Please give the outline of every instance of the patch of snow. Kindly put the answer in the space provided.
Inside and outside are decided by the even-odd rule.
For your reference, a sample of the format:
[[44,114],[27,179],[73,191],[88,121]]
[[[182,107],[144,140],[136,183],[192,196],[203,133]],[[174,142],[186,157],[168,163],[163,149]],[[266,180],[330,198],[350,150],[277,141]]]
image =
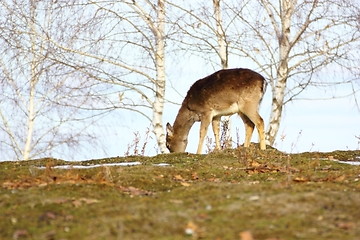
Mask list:
[[158,167],[170,166],[170,164],[166,163],[159,163],[157,164],[153,164],[153,166],[160,166]]
[[[120,163],[109,163],[101,164],[87,165],[89,166],[83,165],[66,165],[54,166],[51,168],[58,169],[87,169],[100,167],[115,166],[132,166],[141,165],[141,162],[124,162]],[[45,169],[47,167],[38,167],[41,169]]]
[[[140,162],[122,162],[120,163],[107,163],[103,164],[85,165],[64,165],[54,166],[51,168],[58,169],[87,169],[101,167],[123,166],[134,166],[143,164]],[[166,163],[160,163],[156,164],[153,164],[153,166],[163,167],[167,166],[171,166],[170,164]],[[44,166],[42,166],[37,168],[41,169],[45,169],[46,167]]]
[[[360,165],[360,161],[360,156],[356,156],[355,159],[358,160],[359,160],[359,161],[342,161],[337,159],[321,158],[319,159],[322,160],[329,160],[341,163],[355,166],[359,166]],[[314,157],[313,159],[315,159]]]
[[347,164],[356,166],[360,166],[360,161],[338,161],[336,162]]

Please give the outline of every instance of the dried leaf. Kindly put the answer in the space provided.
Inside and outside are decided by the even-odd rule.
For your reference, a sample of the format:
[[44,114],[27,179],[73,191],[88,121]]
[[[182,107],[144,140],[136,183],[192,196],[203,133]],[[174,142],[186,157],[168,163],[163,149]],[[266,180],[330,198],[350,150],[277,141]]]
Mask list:
[[353,222],[340,222],[336,224],[337,227],[345,230],[354,229],[356,226],[357,225]]
[[232,170],[233,168],[234,167],[223,166],[224,170]]
[[218,178],[210,178],[208,179],[207,180],[207,181],[212,182],[220,182],[222,181]]
[[123,192],[130,194],[132,196],[148,196],[153,195],[153,192],[148,191],[140,189],[133,187],[130,186],[130,187],[117,186],[117,188],[121,190]]
[[182,204],[183,202],[183,200],[176,199],[172,199],[168,201],[175,204]]
[[295,182],[307,182],[310,180],[308,178],[302,177],[296,177],[292,180]]
[[193,172],[192,175],[192,180],[199,180],[199,177],[197,173],[195,172]]
[[55,220],[57,218],[57,214],[54,212],[48,211],[44,213],[39,217],[39,221],[50,222],[48,221]]
[[83,203],[79,200],[74,200],[72,203],[74,206],[75,207],[77,208],[81,206],[82,204]]
[[13,238],[14,240],[21,239],[29,237],[29,234],[27,230],[21,229],[20,230],[16,230],[13,235]]
[[249,201],[256,201],[260,200],[260,196],[256,195],[251,196],[249,197]]
[[46,199],[45,202],[48,203],[62,204],[66,203],[70,201],[68,198],[58,198],[54,199]]
[[187,187],[191,186],[191,184],[186,182],[180,182],[181,185]]
[[334,179],[336,183],[337,182],[343,182],[345,179],[345,175],[340,175],[342,176],[339,176]]
[[197,234],[197,233],[199,229],[199,228],[193,221],[189,221],[186,226],[185,231],[186,234],[189,235],[193,235]]
[[98,203],[100,201],[96,199],[86,198],[79,198],[81,199],[76,199],[72,201],[72,203],[75,207],[79,207],[85,204],[89,205],[90,204]]
[[80,200],[86,204],[90,204],[97,203],[100,201],[98,199],[88,198],[80,198]]
[[251,167],[257,167],[261,166],[261,164],[255,161],[252,161],[250,164]]
[[51,231],[44,233],[44,239],[50,240],[55,239],[56,239],[56,232],[55,230],[51,230]]
[[249,231],[242,231],[244,232],[240,232],[239,237],[240,235],[240,240],[254,240],[252,233]]
[[175,175],[174,178],[174,180],[180,181],[184,181],[185,179],[180,175]]

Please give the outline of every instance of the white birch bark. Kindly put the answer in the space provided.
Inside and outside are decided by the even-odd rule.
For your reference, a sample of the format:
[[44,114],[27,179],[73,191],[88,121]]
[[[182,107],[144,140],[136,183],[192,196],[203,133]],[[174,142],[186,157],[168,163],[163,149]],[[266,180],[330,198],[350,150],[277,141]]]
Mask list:
[[283,106],[286,86],[289,73],[288,61],[288,57],[291,49],[290,36],[291,18],[293,14],[294,10],[294,2],[291,0],[280,0],[280,14],[281,26],[279,27],[276,22],[275,15],[271,11],[270,7],[265,3],[264,5],[271,19],[272,24],[276,33],[278,39],[279,49],[279,63],[277,67],[277,80],[274,87],[272,89],[272,96],[273,96],[271,108],[271,112],[270,119],[266,136],[266,143],[269,145],[273,145],[275,141],[280,125],[283,110]]
[[157,19],[151,21],[151,17],[141,8],[142,7],[135,2],[134,1],[135,9],[141,16],[148,25],[152,32],[154,36],[155,40],[155,58],[156,78],[154,82],[155,97],[152,104],[153,112],[152,120],[153,130],[161,153],[167,152],[166,145],[165,134],[162,121],[163,119],[163,114],[165,91],[166,82],[165,65],[165,36],[164,38],[165,30],[165,0],[158,0],[157,7],[156,5],[152,5],[157,12]]
[[[222,69],[227,69],[228,67],[228,45],[226,39],[226,35],[223,28],[223,21],[221,12],[221,8],[220,6],[221,0],[213,0],[214,13],[216,24],[216,32],[215,32],[217,39],[218,46],[217,55],[219,56],[221,63]],[[221,139],[225,141],[223,144],[224,144],[226,148],[231,148],[232,146],[231,125],[231,121],[230,116],[224,116],[221,121],[224,127],[221,130],[226,132],[221,135],[226,139]]]
[[222,22],[223,22],[221,12],[220,4],[221,0],[213,0],[214,12],[216,23],[216,35],[219,49],[218,49],[217,53],[221,61],[221,65],[223,69],[227,69],[228,67],[228,54],[226,38],[225,31],[224,33]]
[[156,46],[155,58],[156,70],[155,93],[155,98],[153,106],[153,113],[152,124],[159,148],[162,153],[166,152],[166,143],[164,130],[162,121],[163,119],[163,114],[165,91],[166,82],[165,67],[165,40],[164,36],[165,28],[165,11],[164,0],[158,0],[157,21],[156,26],[152,28],[153,32],[155,36]]
[[27,120],[25,132],[25,143],[24,148],[22,153],[23,157],[23,160],[29,160],[32,149],[32,139],[34,130],[35,120],[35,106],[36,108],[35,101],[36,87],[38,80],[39,75],[37,71],[37,67],[38,63],[37,58],[36,38],[35,40],[36,33],[34,20],[35,16],[35,6],[32,4],[30,4],[30,14],[29,25],[31,34],[29,34],[31,43],[30,53],[31,51],[30,60],[31,64],[30,65],[30,72],[31,74],[29,82],[29,91],[27,111]]
[[27,122],[25,131],[26,135],[24,149],[22,154],[23,156],[23,160],[29,160],[31,151],[32,149],[32,138],[34,130],[35,118],[35,100],[36,84],[37,80],[36,79],[35,65],[34,61],[31,65],[31,75],[29,93],[29,99],[27,111]]
[[[156,74],[155,79],[149,76],[144,72],[138,72],[141,70],[134,69],[131,71],[135,71],[143,75],[147,75],[147,78],[150,79],[154,86],[154,100],[152,101],[144,94],[140,94],[148,100],[147,102],[151,105],[152,111],[152,116],[151,121],[158,146],[161,153],[167,152],[164,127],[163,126],[163,113],[166,83],[165,62],[165,0],[158,0],[156,5],[150,1],[146,1],[149,6],[155,11],[157,15],[155,20],[137,1],[129,1],[127,4],[135,10],[140,18],[147,24],[153,35],[155,48],[154,46],[153,50]],[[136,87],[132,87],[129,85],[130,88],[136,91]],[[130,68],[127,66],[120,66],[126,68]]]

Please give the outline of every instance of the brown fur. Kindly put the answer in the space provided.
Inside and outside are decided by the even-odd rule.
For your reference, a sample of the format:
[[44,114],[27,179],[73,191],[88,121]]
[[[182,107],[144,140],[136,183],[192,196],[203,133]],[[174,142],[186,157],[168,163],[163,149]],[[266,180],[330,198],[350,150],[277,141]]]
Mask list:
[[221,116],[230,115],[238,113],[244,122],[246,131],[245,147],[249,146],[252,133],[255,125],[259,133],[261,149],[265,149],[264,123],[258,112],[259,105],[265,91],[266,82],[260,74],[248,69],[229,69],[227,70],[221,70],[194,83],[189,90],[184,100],[174,123],[173,128],[168,122],[167,127],[167,146],[170,152],[181,152],[185,151],[189,131],[195,121],[201,121],[200,136],[197,153],[201,153],[204,139],[210,122],[212,122],[216,143],[216,147],[219,148],[219,125]]

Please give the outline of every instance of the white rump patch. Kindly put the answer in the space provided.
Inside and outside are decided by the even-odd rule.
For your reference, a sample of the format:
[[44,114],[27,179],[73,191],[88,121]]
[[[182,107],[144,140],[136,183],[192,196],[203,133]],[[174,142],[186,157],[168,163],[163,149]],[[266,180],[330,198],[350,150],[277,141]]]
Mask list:
[[223,109],[221,109],[213,110],[213,114],[214,118],[216,116],[226,116],[234,114],[239,112],[240,110],[239,105],[236,103],[234,103],[230,105],[230,107]]

